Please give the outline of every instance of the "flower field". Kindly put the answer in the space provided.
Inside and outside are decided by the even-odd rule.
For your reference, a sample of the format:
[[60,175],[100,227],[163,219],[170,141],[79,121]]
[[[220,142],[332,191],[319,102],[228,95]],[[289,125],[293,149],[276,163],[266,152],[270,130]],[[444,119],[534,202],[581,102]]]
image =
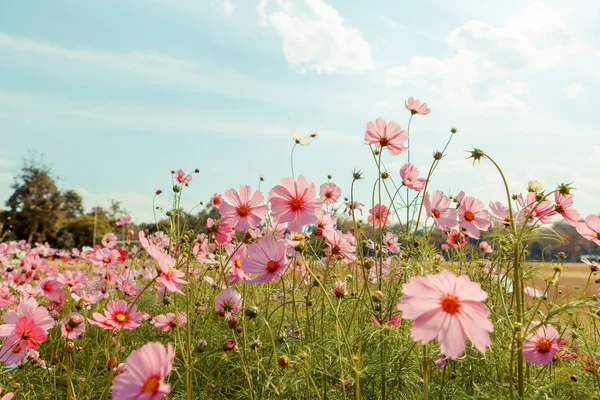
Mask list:
[[[310,182],[294,162],[294,153],[316,138],[292,132],[289,175],[271,188],[242,185],[211,197],[212,216],[200,230],[189,229],[181,198],[189,185],[201,184],[202,172],[172,171],[172,190],[155,194],[174,200],[154,230],[134,230],[129,216],[115,224],[130,231],[123,242],[110,232],[95,247],[56,249],[46,244],[28,244],[25,240],[0,243],[0,304],[3,322],[0,326],[3,399],[300,399],[462,399],[485,398],[532,399],[600,399],[600,363],[597,261],[583,258],[583,263],[565,263],[565,253],[549,254],[545,263],[529,258],[529,245],[552,221],[563,220],[587,240],[600,245],[600,219],[597,215],[582,216],[575,210],[572,184],[565,183],[549,188],[534,180],[525,188],[508,188],[502,169],[490,153],[472,148],[467,163],[489,163],[497,170],[497,184],[506,189],[506,197],[486,204],[465,192],[445,193],[429,185],[457,130],[452,127],[444,148],[434,152],[429,166],[410,164],[410,130],[380,118],[365,124],[365,157],[372,158],[378,172],[374,179],[355,169],[351,187],[341,189],[330,176],[323,182]],[[427,105],[411,97],[405,103],[410,128],[431,113]],[[354,185],[366,180],[372,189],[371,198],[355,198]],[[400,170],[386,168],[386,162],[401,160]]]

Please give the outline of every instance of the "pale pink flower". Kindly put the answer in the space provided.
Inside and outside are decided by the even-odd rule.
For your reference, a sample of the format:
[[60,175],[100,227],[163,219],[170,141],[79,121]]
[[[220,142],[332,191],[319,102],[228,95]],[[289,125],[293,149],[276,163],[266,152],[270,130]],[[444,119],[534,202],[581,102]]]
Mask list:
[[242,247],[237,249],[234,254],[230,258],[230,263],[232,266],[229,271],[228,279],[232,285],[238,282],[247,280],[248,276],[247,275],[242,268],[242,261],[246,258],[247,252],[247,248],[245,245]]
[[223,203],[220,205],[219,210],[222,216],[233,218],[236,230],[243,231],[249,227],[256,228],[260,223],[262,219],[267,213],[267,206],[262,204],[264,200],[263,194],[257,190],[251,197],[251,187],[247,185],[241,185],[239,188],[239,194],[234,188],[230,189],[225,192],[225,198],[232,204]]
[[373,208],[369,210],[368,222],[373,223],[375,227],[383,228],[387,223],[388,218],[390,214],[390,212],[385,205],[376,204]]
[[479,237],[479,231],[487,231],[490,226],[489,216],[487,211],[484,210],[484,204],[476,198],[470,197],[464,197],[458,209],[460,225],[467,230],[473,238],[478,239]]
[[248,248],[247,253],[248,257],[242,261],[242,269],[249,274],[257,274],[258,276],[252,280],[246,282],[251,283],[263,283],[271,281],[280,277],[283,273],[287,265],[286,246],[283,241],[278,241],[270,235],[262,238],[256,243],[251,244]]
[[328,258],[339,258],[343,259],[345,263],[350,264],[356,260],[356,247],[354,237],[352,234],[343,234],[339,230],[335,230],[325,233],[325,240],[327,247],[325,254]]
[[383,247],[384,245],[384,250],[386,250],[394,254],[398,254],[401,252],[400,248],[400,244],[398,241],[398,237],[391,232],[387,232],[382,239]]
[[131,221],[132,220],[131,216],[122,216],[119,221],[116,222],[116,226],[123,226],[128,225]]
[[177,316],[173,313],[168,313],[165,315],[162,314],[155,316],[151,322],[155,327],[164,331],[168,331],[172,328],[184,326],[187,322],[187,314],[184,312],[179,312],[179,316]]
[[600,217],[594,214],[590,214],[585,218],[585,222],[578,222],[575,226],[579,234],[586,239],[592,241],[600,246]]
[[320,189],[320,196],[322,201],[326,205],[334,204],[340,198],[342,191],[337,185],[331,182],[321,184]]
[[85,320],[83,316],[79,313],[73,312],[65,317],[61,322],[61,336],[67,339],[75,339],[79,337],[85,330]]
[[105,247],[95,251],[90,259],[90,261],[97,265],[110,266],[115,265],[119,263],[120,254],[118,250]]
[[533,287],[526,286],[523,289],[524,294],[534,298],[539,298],[544,294],[544,290],[543,290]]
[[331,292],[335,298],[344,298],[348,293],[346,287],[346,283],[347,282],[339,280],[335,282],[335,286],[333,290]]
[[125,300],[113,301],[115,300],[110,300],[107,305],[107,309],[104,312],[104,316],[98,313],[93,313],[93,320],[87,320],[92,324],[107,329],[122,329],[134,330],[140,325],[139,322],[142,321],[144,314],[140,312],[136,312],[137,308],[136,304],[129,306]]
[[438,337],[441,352],[445,354],[452,359],[457,359],[463,354],[466,346],[466,337],[468,337],[476,348],[483,353],[490,344],[489,332],[493,332],[493,325],[488,319],[490,312],[483,302],[487,297],[487,293],[481,289],[480,283],[472,282],[465,274],[458,277],[447,270],[437,275],[413,276],[408,283],[403,285],[404,296],[400,300],[398,307],[404,319],[409,319],[414,321],[411,331],[411,335],[415,341],[419,341],[425,344]]
[[[7,392],[9,393],[5,393],[4,396],[1,397],[0,400],[9,400],[13,399],[14,395],[14,393],[12,392]],[[0,394],[2,393],[2,389],[0,386]]]
[[523,344],[523,357],[527,362],[538,365],[547,364],[553,360],[554,356],[559,350],[558,344],[557,342],[560,336],[557,330],[552,326],[543,326],[538,328],[535,332],[529,335],[525,340]]
[[117,236],[113,233],[106,233],[103,237],[101,241],[101,242],[104,247],[111,248],[115,247],[117,244]]
[[170,392],[171,386],[164,381],[171,371],[175,355],[172,345],[168,344],[166,349],[160,342],[151,342],[144,345],[130,354],[127,358],[122,368],[124,372],[118,375],[114,379],[114,383],[111,389],[113,399],[126,400],[157,400],[161,399]]
[[161,273],[158,279],[159,282],[166,287],[169,292],[176,292],[185,295],[181,289],[180,284],[187,284],[187,281],[181,279],[185,274],[175,268],[176,264],[176,260],[168,254],[161,254],[157,260],[156,260],[161,270]]
[[393,315],[388,317],[388,318],[383,320],[383,324],[381,321],[376,318],[372,318],[371,321],[374,324],[378,326],[388,326],[391,328],[395,328],[401,325],[402,321],[402,319],[401,315]]
[[349,201],[345,203],[345,208],[344,213],[348,212],[348,215],[352,216],[354,210],[356,210],[360,211],[362,217],[363,213],[362,212],[362,207],[365,205],[356,201],[353,202]]
[[571,195],[563,195],[558,192],[555,192],[555,200],[556,204],[555,207],[555,211],[563,216],[563,217],[570,225],[575,226],[579,222],[580,216],[579,212],[576,210],[569,207],[573,207],[573,199]]
[[439,230],[446,231],[455,226],[457,222],[458,213],[455,209],[450,207],[450,199],[444,195],[442,191],[434,191],[430,197],[428,193],[425,194],[423,204],[425,208],[427,217],[434,217],[434,224]]
[[219,315],[224,316],[228,318],[236,314],[241,310],[242,304],[242,298],[241,294],[234,290],[230,286],[221,293],[215,297],[215,310]]
[[401,129],[398,123],[391,121],[388,124],[383,118],[378,118],[375,122],[369,121],[366,126],[365,141],[370,144],[374,144],[376,149],[380,150],[385,146],[392,155],[397,155],[409,149],[404,144],[408,138],[408,132]]
[[50,316],[46,308],[37,304],[35,298],[31,297],[19,303],[16,311],[10,310],[6,311],[3,316],[4,324],[0,326],[0,337],[6,338],[6,343],[19,344],[21,348],[38,349],[38,343],[44,342],[48,336],[47,331],[54,325],[54,321]]
[[507,226],[511,224],[511,220],[510,212],[509,208],[505,206],[500,202],[490,202],[489,207],[491,211],[491,217],[500,223]]
[[176,182],[188,185],[192,178],[191,174],[186,175],[184,171],[180,169],[173,175],[176,181]]
[[414,165],[410,163],[406,163],[401,167],[400,171],[400,175],[402,179],[404,185],[410,189],[420,192],[423,190],[426,182],[426,180],[418,177],[419,171]]
[[556,215],[555,208],[550,201],[544,200],[538,203],[536,192],[530,191],[524,199],[521,193],[517,196],[517,200],[522,209],[521,214],[519,215],[520,223],[526,219],[530,223],[537,219],[544,224],[550,223],[552,216]]
[[71,296],[75,301],[83,306],[87,309],[90,309],[92,305],[100,301],[103,297],[102,292],[98,291],[85,291],[85,290],[78,294],[72,292]]
[[427,115],[430,113],[430,109],[428,107],[426,103],[421,104],[421,102],[417,99],[412,98],[414,97],[409,97],[407,101],[405,101],[405,106],[407,110],[408,110],[413,114]]
[[46,278],[40,282],[40,287],[45,296],[50,300],[60,303],[64,300],[64,290],[62,290],[63,284],[55,279],[50,278]]
[[233,217],[222,217],[217,223],[211,218],[207,218],[207,224],[208,232],[214,235],[215,240],[218,244],[225,245],[229,244],[235,238],[234,221]]
[[282,178],[279,185],[273,187],[269,194],[271,206],[271,215],[277,223],[288,223],[288,228],[290,231],[297,232],[301,231],[303,226],[311,224],[315,222],[317,218],[317,211],[321,208],[322,202],[317,198],[314,184],[309,184],[305,177],[300,175],[297,182],[290,178]]
[[465,196],[465,192],[464,191],[460,191],[454,198],[454,200],[457,204],[459,206],[461,205],[462,201],[463,200]]
[[479,244],[480,249],[484,251],[485,253],[489,253],[488,254],[493,252],[493,248],[492,247],[487,241],[481,241]]
[[315,235],[319,237],[322,236],[328,232],[332,232],[335,228],[337,223],[337,218],[336,216],[325,211],[326,210],[319,209],[317,212],[317,220],[315,223],[316,227],[314,231]]

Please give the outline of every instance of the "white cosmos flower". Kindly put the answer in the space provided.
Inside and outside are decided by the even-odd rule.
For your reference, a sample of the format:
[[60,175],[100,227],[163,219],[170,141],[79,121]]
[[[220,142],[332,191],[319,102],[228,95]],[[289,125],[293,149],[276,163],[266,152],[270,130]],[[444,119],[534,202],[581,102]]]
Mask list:
[[304,137],[294,130],[291,130],[290,134],[295,143],[300,145],[302,146],[306,146],[310,143],[308,139]]

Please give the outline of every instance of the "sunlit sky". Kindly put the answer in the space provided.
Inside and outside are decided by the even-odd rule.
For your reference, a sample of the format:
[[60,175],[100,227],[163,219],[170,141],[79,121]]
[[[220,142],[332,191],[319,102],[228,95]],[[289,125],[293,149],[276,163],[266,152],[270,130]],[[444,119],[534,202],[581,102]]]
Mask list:
[[[505,170],[512,192],[524,191],[528,180],[540,180],[548,190],[562,182],[573,182],[576,206],[583,215],[600,212],[600,5],[597,0],[551,1],[454,1],[244,0],[0,1],[0,201],[11,196],[10,183],[31,150],[43,155],[63,189],[74,188],[83,195],[86,208],[108,205],[109,199],[121,200],[136,222],[152,221],[152,197],[157,188],[169,192],[172,169],[199,170],[183,199],[187,208],[243,183],[256,188],[261,175],[264,194],[284,176],[290,176],[291,128],[307,135],[316,131],[319,138],[294,153],[295,171],[320,186],[330,173],[347,196],[353,168],[363,169],[366,179],[358,183],[355,198],[369,205],[375,172],[371,155],[363,142],[366,122],[380,117],[398,122],[404,129],[409,119],[403,101],[411,95],[426,102],[432,110],[429,116],[416,116],[411,123],[411,159],[425,174],[433,151],[443,148],[452,126],[459,128],[430,185],[455,195],[460,189],[485,201],[506,201],[500,179],[489,163],[473,164],[464,151],[476,146],[490,153]],[[383,157],[395,179],[407,155]]]

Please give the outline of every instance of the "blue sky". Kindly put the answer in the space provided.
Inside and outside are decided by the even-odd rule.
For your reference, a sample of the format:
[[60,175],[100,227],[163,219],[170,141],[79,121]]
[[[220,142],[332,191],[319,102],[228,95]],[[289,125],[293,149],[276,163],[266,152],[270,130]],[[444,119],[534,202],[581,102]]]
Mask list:
[[[463,190],[486,201],[504,200],[502,184],[489,164],[472,165],[463,151],[475,146],[493,155],[504,168],[513,192],[524,190],[528,180],[540,180],[548,189],[561,182],[574,182],[577,208],[584,214],[600,212],[600,118],[600,4],[590,0],[560,1],[423,1],[419,2],[323,0],[170,0],[17,2],[0,0],[0,201],[9,198],[11,181],[28,151],[42,153],[59,179],[60,188],[74,188],[84,195],[85,206],[107,205],[110,198],[121,200],[136,222],[151,220],[153,192],[170,188],[170,169],[199,170],[184,198],[188,207],[242,183],[256,187],[261,175],[265,194],[281,177],[290,175],[291,128],[306,135],[317,131],[318,139],[295,152],[295,170],[320,186],[329,172],[347,195],[353,168],[363,169],[367,178],[358,185],[357,198],[368,204],[375,171],[367,148],[362,144],[366,122],[381,117],[406,127],[408,116],[403,101],[411,95],[428,103],[432,110],[429,116],[414,118],[411,128],[412,159],[422,171],[428,168],[433,150],[442,148],[453,125],[460,129],[432,181],[432,187],[453,193]],[[406,158],[386,156],[385,161],[395,177]]]

